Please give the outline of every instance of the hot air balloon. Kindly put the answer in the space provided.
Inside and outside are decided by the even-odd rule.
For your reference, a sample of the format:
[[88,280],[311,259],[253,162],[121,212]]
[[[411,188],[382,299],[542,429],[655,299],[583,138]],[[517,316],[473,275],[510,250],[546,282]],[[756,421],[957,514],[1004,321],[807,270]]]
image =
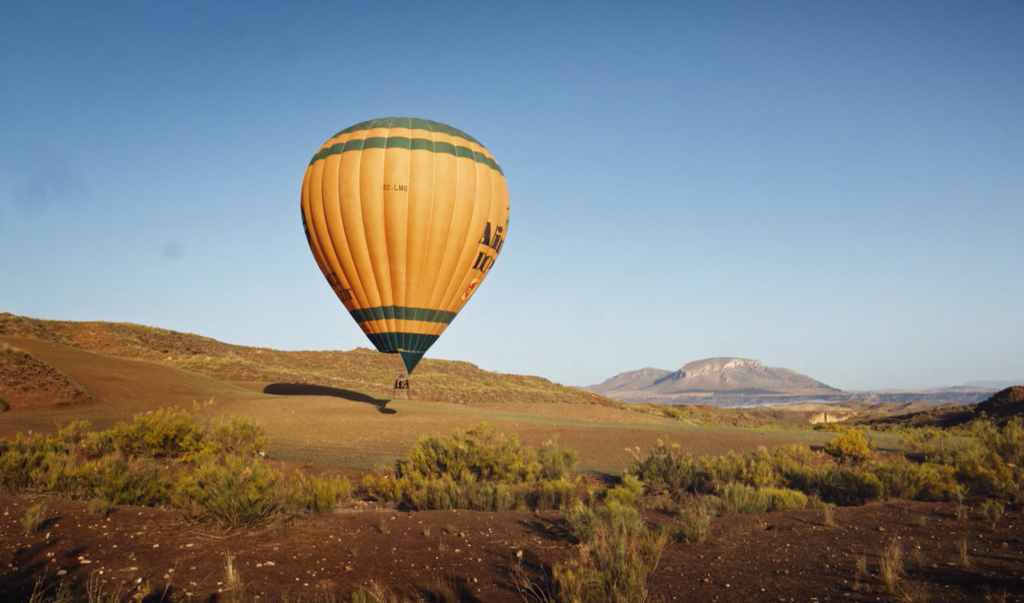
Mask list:
[[475,139],[462,131],[437,122],[412,118],[386,118],[362,122],[338,132],[321,146],[308,165],[300,197],[304,229],[314,258],[337,296],[378,351],[400,354],[408,374],[457,315],[491,270],[508,233],[509,197],[503,172],[489,152]]

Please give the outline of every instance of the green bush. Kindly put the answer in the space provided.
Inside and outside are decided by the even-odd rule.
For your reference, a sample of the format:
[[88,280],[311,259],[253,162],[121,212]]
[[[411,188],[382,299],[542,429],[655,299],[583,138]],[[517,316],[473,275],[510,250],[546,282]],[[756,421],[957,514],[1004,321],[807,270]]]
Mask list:
[[824,449],[826,453],[836,457],[843,463],[856,463],[864,461],[873,456],[875,447],[874,443],[864,436],[862,432],[855,429],[849,429],[846,433],[827,442]]
[[988,423],[981,423],[975,430],[975,435],[985,446],[999,457],[1003,463],[1019,467],[1024,465],[1024,421],[1019,417],[1013,417],[1001,428],[997,428]]
[[335,477],[324,479],[313,476],[306,476],[296,470],[291,479],[289,485],[288,503],[294,507],[319,513],[331,512],[338,504],[351,500],[352,489],[349,480],[344,477],[339,478]]
[[574,449],[563,447],[558,444],[557,435],[547,442],[538,452],[538,459],[541,464],[541,478],[548,480],[558,480],[568,477],[579,463],[579,453]]
[[679,445],[671,444],[658,440],[655,448],[644,458],[638,461],[634,472],[655,491],[666,490],[675,497],[691,489],[697,478],[700,470],[692,455],[688,453],[683,453]]
[[30,474],[32,487],[41,490],[50,492],[59,496],[68,497],[77,496],[81,488],[81,473],[74,460],[65,451],[55,452],[45,452],[40,463]]
[[575,549],[574,554],[566,563],[554,565],[551,575],[557,601],[578,601],[618,603],[640,603],[648,600],[650,579],[658,565],[662,551],[667,539],[663,534],[647,529],[636,508],[612,502],[598,507],[588,514],[588,530],[580,533],[585,545]]
[[252,419],[246,417],[232,416],[227,422],[218,423],[206,434],[201,447],[203,451],[216,454],[228,454],[255,455],[262,451],[266,448],[267,440],[265,429]]
[[76,420],[58,430],[57,440],[70,447],[82,444],[92,430],[92,424],[87,420]]
[[980,504],[978,509],[980,514],[985,518],[995,522],[1005,513],[1005,507],[997,501],[986,499]]
[[[253,455],[267,443],[263,429],[251,420],[237,417],[209,428],[197,427],[191,415],[176,409],[137,415],[131,423],[119,423],[107,431],[90,431],[90,423],[78,420],[60,429],[56,437],[18,435],[13,441],[0,439],[0,486],[7,489],[34,489],[66,497],[105,501],[109,504],[150,506],[176,504],[196,517],[233,525],[256,522],[290,508],[324,512],[351,498],[351,485],[346,478],[323,479],[296,474],[291,480],[284,480],[279,472],[260,463]],[[546,495],[562,505],[561,490]],[[568,491],[576,493],[576,486],[568,484]]]
[[956,481],[970,493],[981,496],[1014,499],[1021,497],[1024,472],[1019,463],[1024,449],[1024,429],[1019,418],[1015,418],[1001,428],[996,427],[987,421],[976,421],[966,436],[958,437],[936,430],[920,430],[907,434],[903,441],[927,461],[950,468],[953,472]]
[[150,459],[126,459],[120,456],[108,456],[88,461],[82,465],[78,471],[80,494],[89,498],[102,497],[117,505],[132,505],[153,506],[170,504],[175,485],[172,481],[161,474],[161,466]]
[[782,488],[755,488],[738,482],[734,482],[721,488],[718,496],[711,499],[718,501],[718,509],[723,515],[732,514],[751,514],[806,507],[808,503],[808,497],[801,492]]
[[467,431],[456,430],[450,438],[423,437],[391,471],[380,471],[364,477],[363,485],[367,493],[381,500],[394,501],[415,509],[465,509],[484,510],[541,509],[556,508],[576,499],[590,499],[589,486],[585,478],[567,479],[564,474],[573,467],[579,455],[574,451],[561,448],[551,441],[538,453],[531,447],[521,445],[515,435],[502,439],[496,438],[490,426],[482,423]]
[[812,478],[811,487],[823,501],[839,505],[851,506],[864,504],[881,498],[883,490],[883,485],[880,479],[869,471],[860,468],[843,465],[825,465],[813,474]]
[[192,415],[178,409],[163,409],[134,416],[133,423],[116,423],[111,432],[111,437],[114,448],[129,456],[143,456],[153,458],[188,458],[197,451],[204,435],[202,430],[196,426]]
[[521,445],[514,434],[500,441],[495,438],[492,427],[483,422],[467,431],[456,430],[452,436],[446,438],[424,437],[410,450],[405,459],[397,463],[396,470],[400,476],[416,473],[428,477],[447,475],[457,478],[470,475],[479,480],[504,482],[510,484],[530,481],[540,478],[545,470],[550,474],[563,473],[564,466],[566,455],[552,453],[546,457],[559,465],[545,468],[538,459],[536,451],[531,447]]
[[685,543],[700,543],[706,541],[710,534],[713,515],[708,505],[702,502],[691,508],[684,508],[680,510],[677,517],[679,525],[675,532],[675,539]]
[[890,500],[915,500],[938,501],[950,500],[959,495],[961,488],[956,482],[954,470],[950,467],[931,463],[915,463],[903,460],[888,462],[877,462],[866,465],[864,469],[874,474],[881,483],[880,498]]
[[208,519],[230,526],[250,524],[271,518],[284,510],[288,498],[281,473],[257,460],[234,455],[216,459],[207,459],[190,474],[180,478],[174,493],[175,502],[193,517],[199,519]]
[[605,502],[616,502],[623,505],[634,506],[643,494],[644,490],[643,484],[638,477],[628,472],[623,474],[619,484],[607,490],[604,499]]
[[14,441],[0,440],[0,485],[5,489],[23,489],[32,486],[34,481],[40,479],[38,474],[51,454],[67,454],[67,448],[55,440],[37,434],[26,436],[18,435]]

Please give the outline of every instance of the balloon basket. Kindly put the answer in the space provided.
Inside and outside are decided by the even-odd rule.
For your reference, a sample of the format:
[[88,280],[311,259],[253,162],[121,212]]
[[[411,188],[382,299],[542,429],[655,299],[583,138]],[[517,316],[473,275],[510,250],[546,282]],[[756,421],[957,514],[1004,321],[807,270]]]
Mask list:
[[409,399],[410,386],[409,379],[401,375],[396,376],[394,383],[393,399]]

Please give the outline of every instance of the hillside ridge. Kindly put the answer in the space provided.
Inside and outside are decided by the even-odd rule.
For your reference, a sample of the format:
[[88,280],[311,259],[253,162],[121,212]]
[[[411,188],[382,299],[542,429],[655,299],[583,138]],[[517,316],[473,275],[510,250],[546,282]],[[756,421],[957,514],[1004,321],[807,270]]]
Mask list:
[[[286,351],[229,344],[204,336],[128,323],[45,320],[0,313],[0,336],[35,339],[116,357],[148,361],[194,372],[225,381],[308,383],[348,389],[390,397],[395,376],[402,368],[398,357],[360,348],[349,351]],[[554,383],[542,377],[506,374],[483,370],[468,362],[426,358],[411,379],[416,398],[456,403],[519,402],[548,402],[620,406],[618,402],[597,393]]]

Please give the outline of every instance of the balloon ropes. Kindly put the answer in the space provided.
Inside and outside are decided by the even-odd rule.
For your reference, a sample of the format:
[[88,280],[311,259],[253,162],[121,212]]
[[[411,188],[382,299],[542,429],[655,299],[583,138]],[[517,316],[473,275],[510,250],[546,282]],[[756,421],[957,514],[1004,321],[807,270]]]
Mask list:
[[474,137],[438,122],[412,118],[387,118],[363,122],[345,129],[326,141],[312,158],[305,173],[301,196],[303,225],[314,258],[334,292],[379,352],[400,354],[408,374],[456,316],[488,274],[502,248],[508,230],[509,200],[504,174],[490,153]]

